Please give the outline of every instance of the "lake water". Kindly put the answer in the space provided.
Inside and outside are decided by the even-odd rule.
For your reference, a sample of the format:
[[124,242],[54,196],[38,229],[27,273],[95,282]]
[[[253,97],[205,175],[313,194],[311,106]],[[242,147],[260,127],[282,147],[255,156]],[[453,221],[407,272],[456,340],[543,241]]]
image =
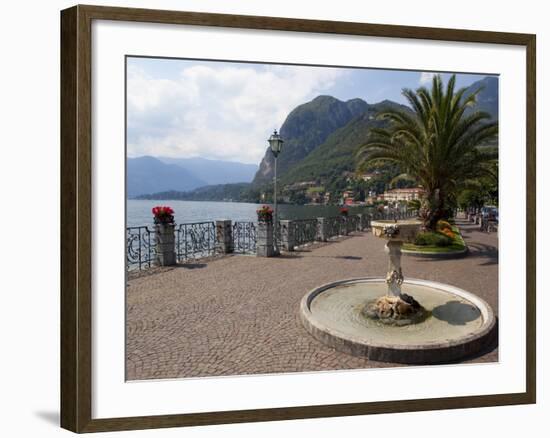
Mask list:
[[[262,205],[250,203],[194,201],[141,200],[127,200],[127,227],[133,226],[152,225],[153,221],[151,210],[156,205],[168,205],[174,209],[176,223],[184,223],[208,221],[223,219],[230,219],[234,221],[257,221],[256,210]],[[303,206],[282,204],[278,206],[279,219],[303,219],[319,217],[335,216],[339,215],[339,206],[309,205]],[[366,207],[350,207],[350,214],[365,213],[371,210]]]

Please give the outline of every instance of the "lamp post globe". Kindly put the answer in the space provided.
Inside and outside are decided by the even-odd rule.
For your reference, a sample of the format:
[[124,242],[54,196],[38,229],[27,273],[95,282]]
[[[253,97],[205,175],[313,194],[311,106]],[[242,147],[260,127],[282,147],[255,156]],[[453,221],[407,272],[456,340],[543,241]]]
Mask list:
[[277,199],[277,158],[281,151],[284,142],[282,138],[278,133],[277,130],[274,130],[273,134],[269,137],[268,142],[272,153],[274,157],[274,196],[273,203],[274,207],[273,216],[273,223],[275,235],[274,244],[274,250],[277,255],[279,252],[278,242],[279,232],[278,222]]
[[268,140],[271,150],[271,151],[276,159],[282,149],[283,144],[284,142],[282,138],[275,129],[273,133]]

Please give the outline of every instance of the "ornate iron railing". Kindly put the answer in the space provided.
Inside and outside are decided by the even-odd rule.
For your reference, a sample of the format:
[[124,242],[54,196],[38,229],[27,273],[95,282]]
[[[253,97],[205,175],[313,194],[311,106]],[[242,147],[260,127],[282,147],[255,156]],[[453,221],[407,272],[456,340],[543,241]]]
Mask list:
[[257,226],[255,222],[237,221],[233,223],[232,231],[233,245],[233,250],[235,253],[246,254],[256,253],[257,235]]
[[385,211],[381,212],[377,211],[371,213],[370,218],[372,220],[401,220],[406,219],[413,218],[417,217],[418,213],[416,210],[408,210],[406,211]]
[[341,216],[334,216],[332,217],[327,217],[325,220],[325,238],[328,239],[344,234],[345,228],[345,224]]
[[215,222],[211,221],[205,222],[179,224],[176,228],[176,257],[179,262],[183,262],[192,259],[206,257],[212,255],[216,252],[216,229]]
[[126,232],[126,241],[127,269],[130,270],[149,268],[154,264],[156,257],[156,250],[155,233],[146,226],[139,226],[135,227],[127,227]]
[[361,217],[361,230],[364,230],[370,228],[370,225],[371,215],[367,213],[363,213]]
[[[257,252],[258,241],[257,223],[249,221],[220,221],[229,224],[218,229],[215,221],[207,221],[195,223],[184,223],[175,226],[175,246],[176,260],[180,262],[209,256],[218,253],[229,253],[248,254]],[[393,211],[375,211],[361,215],[337,216],[277,222],[273,232],[276,246],[292,251],[292,248],[319,240],[326,240],[370,227],[371,220],[404,219],[416,216],[416,211],[397,212]],[[157,253],[155,231],[146,226],[127,227],[127,270],[150,268],[157,262]]]
[[293,229],[290,231],[294,237],[294,242],[296,246],[302,245],[316,241],[318,238],[318,219],[302,219],[300,220],[295,220],[290,222]]
[[345,217],[345,222],[346,230],[348,234],[352,232],[357,231],[359,228],[359,223],[360,217],[356,215],[348,215],[350,216]]
[[372,220],[385,220],[392,219],[392,218],[388,212],[380,212],[376,211],[372,213]]

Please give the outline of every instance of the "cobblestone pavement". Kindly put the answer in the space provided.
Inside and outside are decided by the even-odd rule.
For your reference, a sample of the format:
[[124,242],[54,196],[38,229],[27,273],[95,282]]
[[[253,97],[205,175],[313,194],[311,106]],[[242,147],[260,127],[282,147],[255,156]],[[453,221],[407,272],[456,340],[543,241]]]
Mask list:
[[[309,371],[397,366],[393,364],[372,361],[338,352],[322,344],[310,336],[301,325],[298,314],[300,300],[312,288],[331,281],[359,276],[384,276],[387,265],[387,256],[383,251],[384,241],[366,232],[334,242],[319,245],[276,258],[258,258],[251,256],[235,255],[175,267],[130,280],[127,290],[127,380]],[[487,301],[498,315],[498,239],[496,233],[480,233],[474,225],[460,225],[471,254],[462,259],[437,261],[411,256],[403,256],[404,277],[427,279],[451,284],[475,293]],[[467,362],[490,362],[498,360],[498,347],[492,346],[489,350]]]

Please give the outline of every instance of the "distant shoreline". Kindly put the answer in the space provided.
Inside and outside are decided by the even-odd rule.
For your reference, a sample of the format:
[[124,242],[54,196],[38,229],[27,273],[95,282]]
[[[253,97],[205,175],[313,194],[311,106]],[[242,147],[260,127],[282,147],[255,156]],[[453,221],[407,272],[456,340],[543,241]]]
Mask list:
[[[132,198],[127,198],[127,201],[131,200],[134,201],[174,201],[197,202],[214,202],[237,203],[258,204],[262,203],[248,201],[230,200],[216,200],[200,199],[202,200],[194,199],[168,198],[156,197],[134,197]],[[288,204],[291,205],[299,205],[297,204]],[[284,203],[279,202],[280,205]]]
[[[141,198],[127,198],[127,201],[172,201],[195,202],[211,202],[228,203],[251,204],[259,205],[266,204],[271,205],[273,202],[255,202],[249,201],[227,200],[207,200],[168,198]],[[277,205],[284,205],[302,207],[339,207],[339,204],[316,204],[312,203],[304,204],[300,204],[283,202],[279,201]],[[351,204],[346,207],[357,208],[371,208],[375,207],[374,205],[364,204]]]

